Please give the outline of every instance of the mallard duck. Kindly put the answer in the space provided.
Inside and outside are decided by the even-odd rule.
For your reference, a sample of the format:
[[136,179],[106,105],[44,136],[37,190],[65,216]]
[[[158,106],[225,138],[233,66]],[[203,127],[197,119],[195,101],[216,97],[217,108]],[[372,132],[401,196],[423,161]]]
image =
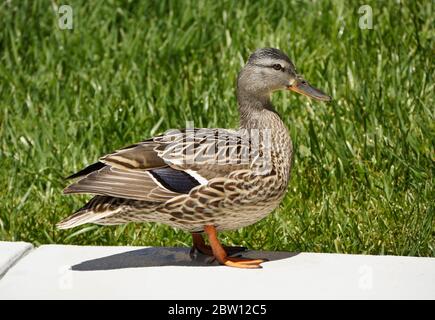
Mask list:
[[[205,254],[214,256],[220,264],[242,268],[259,268],[264,260],[231,257],[231,248],[222,247],[216,232],[236,229],[250,225],[265,217],[278,206],[285,194],[289,180],[293,155],[292,142],[287,129],[270,100],[271,93],[278,90],[290,90],[318,100],[331,101],[330,97],[309,84],[297,73],[294,65],[285,53],[275,48],[261,48],[252,53],[237,77],[237,96],[241,127],[237,130],[227,129],[196,129],[173,130],[103,156],[99,161],[68,177],[77,180],[64,190],[64,194],[94,194],[93,198],[74,214],[59,223],[58,228],[65,229],[88,223],[103,225],[114,225],[132,222],[158,222],[190,232],[193,238],[193,249]],[[203,233],[207,234],[210,245],[205,244]]]

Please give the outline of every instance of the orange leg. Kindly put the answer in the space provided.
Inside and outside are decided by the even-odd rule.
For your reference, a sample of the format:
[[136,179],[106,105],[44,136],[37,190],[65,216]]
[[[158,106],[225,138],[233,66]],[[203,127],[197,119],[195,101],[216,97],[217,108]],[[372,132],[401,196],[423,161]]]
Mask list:
[[215,227],[210,225],[203,227],[205,232],[208,236],[211,248],[214,256],[220,264],[226,265],[228,266],[240,268],[261,268],[260,264],[266,260],[258,259],[252,259],[233,257],[228,257],[227,253],[220,243],[217,237],[217,231]]
[[201,234],[199,233],[192,233],[193,244],[192,251],[197,250],[201,253],[205,255],[213,256],[213,253],[210,246],[206,245],[204,240]]
[[[191,252],[193,254],[194,251],[197,250],[201,253],[205,255],[212,256],[214,256],[212,249],[209,245],[206,245],[204,240],[201,234],[199,233],[190,233],[192,234],[193,244]],[[224,246],[223,247],[224,249],[228,255],[232,255],[241,252],[245,251],[247,248],[239,246],[232,247]]]

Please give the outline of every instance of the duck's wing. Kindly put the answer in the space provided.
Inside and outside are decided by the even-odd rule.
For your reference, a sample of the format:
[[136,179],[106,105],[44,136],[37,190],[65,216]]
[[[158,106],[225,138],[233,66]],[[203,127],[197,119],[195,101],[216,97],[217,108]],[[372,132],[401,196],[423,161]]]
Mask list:
[[[107,166],[110,166],[116,168],[118,167],[123,170],[143,170],[168,166],[158,155],[154,150],[159,145],[153,142],[153,139],[149,139],[139,143],[128,146],[100,158],[99,161],[90,165],[76,173],[69,176],[65,179],[71,179],[82,178]],[[105,161],[106,157],[109,160]]]
[[93,164],[70,177],[80,179],[65,189],[63,193],[87,193],[117,197],[151,201],[165,201],[178,195],[188,193],[197,186],[207,184],[212,178],[224,177],[237,170],[248,168],[253,146],[239,131],[219,129],[194,129],[181,131],[175,130],[117,151],[102,157],[99,162]]
[[250,163],[251,158],[255,153],[256,149],[245,132],[241,131],[222,129],[194,129],[181,132],[168,133],[163,136],[160,136],[153,140],[159,144],[155,149],[159,157],[167,163],[173,168],[185,171],[197,178],[202,184],[214,178],[228,176],[231,172],[248,168]]
[[104,167],[87,175],[83,178],[64,189],[64,194],[81,193],[85,193],[124,198],[153,201],[164,201],[184,193],[188,193],[191,189],[200,184],[190,176],[182,171],[176,170],[168,167],[153,169],[142,171],[124,170],[113,167],[109,165],[105,165]]

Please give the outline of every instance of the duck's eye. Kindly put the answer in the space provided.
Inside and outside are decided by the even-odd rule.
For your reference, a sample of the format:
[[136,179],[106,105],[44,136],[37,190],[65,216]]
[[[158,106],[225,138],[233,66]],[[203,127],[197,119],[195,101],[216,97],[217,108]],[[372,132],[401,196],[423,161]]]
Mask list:
[[273,67],[275,70],[280,70],[284,68],[279,64],[274,64]]

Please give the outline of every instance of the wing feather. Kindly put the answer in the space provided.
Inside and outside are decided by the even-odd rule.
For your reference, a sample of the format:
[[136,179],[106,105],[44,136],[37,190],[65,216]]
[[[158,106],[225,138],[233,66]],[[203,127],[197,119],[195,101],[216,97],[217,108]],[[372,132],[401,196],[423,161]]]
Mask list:
[[[116,168],[107,166],[102,169],[93,172],[77,182],[67,187],[64,191],[65,194],[78,193],[89,193],[117,197],[151,201],[154,200],[159,201],[163,197],[171,198],[180,194],[169,190],[158,184],[148,171],[139,171],[135,172],[123,170]],[[153,198],[153,194],[158,195],[157,198]]]
[[195,187],[206,184],[212,179],[220,177],[228,177],[233,171],[250,169],[250,160],[247,156],[253,151],[254,147],[244,133],[239,131],[222,129],[189,129],[184,131],[172,130],[166,133],[116,151],[103,157],[96,163],[71,176],[80,180],[65,189],[63,193],[89,193],[108,196],[150,201],[164,201],[184,193],[188,193]]

